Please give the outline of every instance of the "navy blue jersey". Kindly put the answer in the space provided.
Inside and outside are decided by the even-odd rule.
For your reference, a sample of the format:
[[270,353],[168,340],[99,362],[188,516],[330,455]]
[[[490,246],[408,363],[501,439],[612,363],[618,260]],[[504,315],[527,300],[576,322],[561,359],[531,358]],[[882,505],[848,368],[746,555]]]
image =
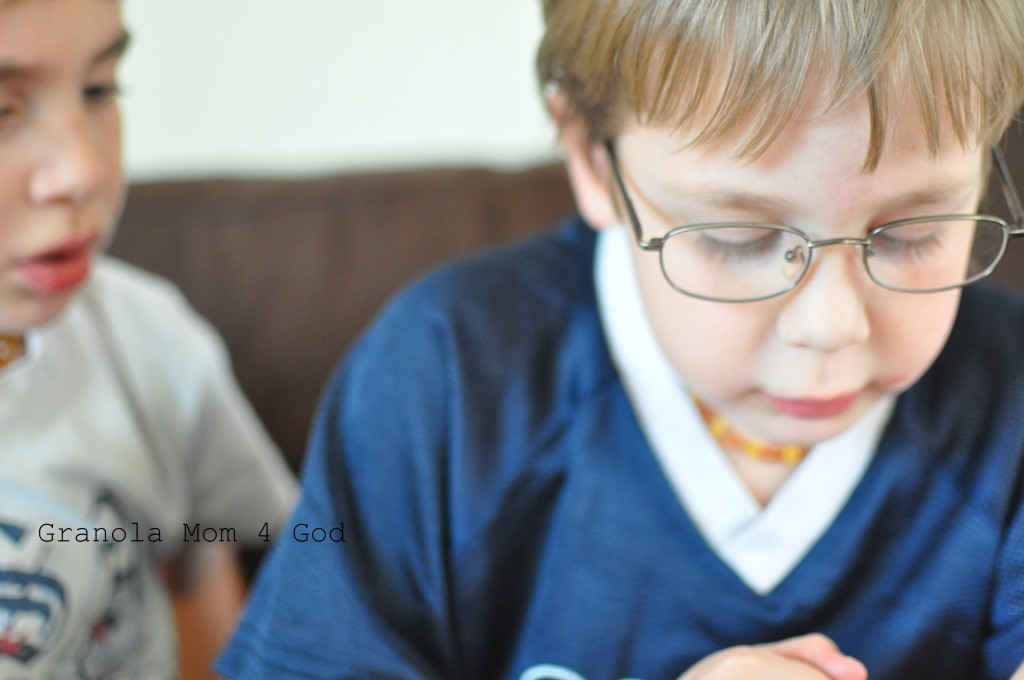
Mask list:
[[304,471],[304,495],[286,534],[279,538],[258,580],[250,606],[218,670],[233,677],[409,678],[554,680],[673,679],[704,657],[723,648],[822,631],[866,665],[873,680],[937,677],[949,679],[1007,678],[1024,658],[1024,513],[1021,508],[1024,431],[1024,304],[995,290],[968,289],[948,344],[929,372],[899,399],[871,466],[832,526],[781,584],[764,597],[750,590],[705,543],[663,474],[631,408],[604,344],[592,280],[594,235],[576,221],[539,240],[469,260],[429,276],[396,298],[362,339],[325,393]]

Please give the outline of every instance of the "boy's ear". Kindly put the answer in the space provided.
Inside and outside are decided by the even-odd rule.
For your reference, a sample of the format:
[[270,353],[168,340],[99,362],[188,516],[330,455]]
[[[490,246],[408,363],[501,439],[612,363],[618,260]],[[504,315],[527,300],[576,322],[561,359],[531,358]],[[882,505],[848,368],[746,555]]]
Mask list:
[[602,144],[593,142],[589,139],[587,125],[583,118],[569,107],[562,92],[553,92],[547,98],[548,108],[559,129],[559,141],[564,153],[567,172],[579,212],[593,228],[602,229],[620,222],[615,199],[611,191],[612,184],[607,153]]

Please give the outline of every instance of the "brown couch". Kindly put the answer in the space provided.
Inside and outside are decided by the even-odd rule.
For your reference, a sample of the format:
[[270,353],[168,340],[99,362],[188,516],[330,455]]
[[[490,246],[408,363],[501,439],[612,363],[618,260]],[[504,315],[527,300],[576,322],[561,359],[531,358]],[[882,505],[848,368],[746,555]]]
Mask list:
[[[298,469],[318,394],[331,370],[361,330],[389,296],[410,279],[443,261],[536,231],[572,210],[571,195],[562,169],[555,165],[508,173],[476,169],[442,169],[407,172],[357,174],[304,180],[221,180],[165,182],[132,186],[122,226],[111,251],[175,281],[226,339],[240,383],[291,464]],[[996,277],[1005,282],[1024,287],[1024,243],[1013,243]],[[1008,144],[1017,179],[1024,185],[1024,149],[1016,129]]]
[[228,180],[170,181],[131,186],[123,221],[110,251],[174,281],[225,337],[239,381],[289,462],[298,469],[318,395],[330,372],[356,336],[390,295],[413,277],[446,260],[538,230],[571,210],[572,200],[562,168],[554,165],[515,172],[498,172],[481,169],[448,169],[362,174],[298,180]]

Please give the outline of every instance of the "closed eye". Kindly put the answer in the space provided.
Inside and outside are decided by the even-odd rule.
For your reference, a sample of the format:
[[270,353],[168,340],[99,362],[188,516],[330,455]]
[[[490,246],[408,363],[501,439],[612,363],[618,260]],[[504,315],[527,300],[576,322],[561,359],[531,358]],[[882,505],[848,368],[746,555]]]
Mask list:
[[757,259],[778,252],[783,233],[774,229],[736,228],[720,228],[699,230],[696,234],[696,243],[701,250],[713,259],[724,261],[741,261]]
[[875,235],[870,240],[872,256],[896,258],[920,261],[926,258],[930,254],[943,248],[945,242],[943,237],[945,232],[936,225],[918,225],[913,229],[902,228],[889,230]]

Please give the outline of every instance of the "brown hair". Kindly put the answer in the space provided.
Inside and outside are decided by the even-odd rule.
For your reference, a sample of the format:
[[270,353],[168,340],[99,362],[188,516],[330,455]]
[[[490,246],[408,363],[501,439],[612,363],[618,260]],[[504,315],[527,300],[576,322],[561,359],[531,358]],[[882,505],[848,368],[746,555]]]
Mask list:
[[862,95],[868,99],[872,130],[866,167],[873,169],[882,153],[889,119],[897,107],[916,106],[931,153],[938,153],[942,131],[947,124],[961,144],[997,141],[1024,99],[1024,3],[1019,0],[567,0],[543,0],[546,30],[538,52],[537,67],[541,84],[563,92],[570,115],[582,115],[593,141],[612,136],[626,114],[643,122],[692,130],[694,146],[706,146],[734,137],[739,140],[738,156],[750,160],[762,153],[786,126],[808,93],[808,86],[824,77],[829,85],[827,110],[833,110]]

